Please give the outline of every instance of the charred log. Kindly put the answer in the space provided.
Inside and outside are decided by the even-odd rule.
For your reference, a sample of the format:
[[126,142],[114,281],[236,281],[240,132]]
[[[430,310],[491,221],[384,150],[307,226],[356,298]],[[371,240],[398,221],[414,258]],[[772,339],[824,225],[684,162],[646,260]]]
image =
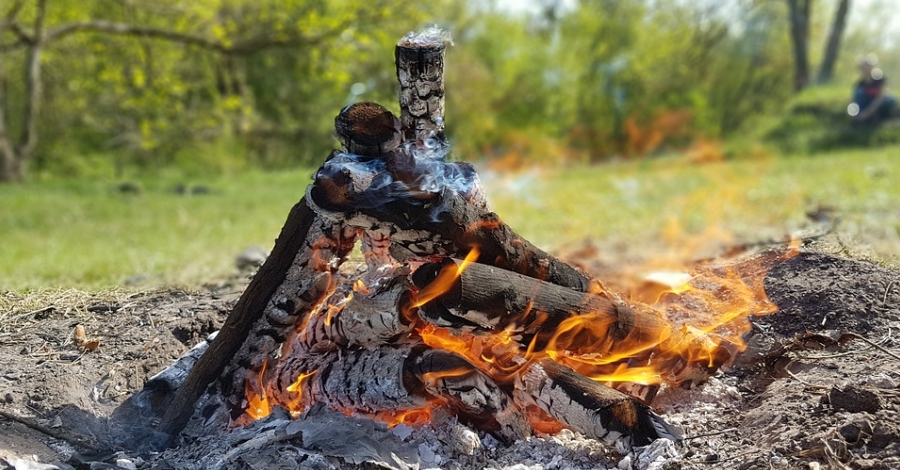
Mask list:
[[279,354],[283,343],[289,338],[303,319],[308,318],[335,291],[340,280],[338,270],[352,249],[356,238],[356,231],[336,224],[317,216],[313,221],[299,250],[293,256],[287,255],[292,261],[285,274],[283,282],[275,288],[263,310],[263,315],[252,326],[247,339],[234,356],[229,368],[222,375],[221,385],[224,395],[231,400],[230,405],[235,418],[241,413],[244,407],[242,390],[247,377],[262,369]]
[[337,137],[346,151],[353,154],[375,157],[384,155],[396,149],[401,144],[400,122],[393,114],[382,106],[372,102],[364,102],[350,105],[343,109],[335,119],[335,129]]
[[531,435],[531,427],[521,410],[514,405],[509,395],[489,376],[460,356],[450,352],[439,350],[427,350],[415,358],[411,365],[415,376],[429,394],[448,399],[452,408],[465,420],[479,428],[490,432],[501,441],[508,443]]
[[210,383],[220,375],[246,340],[252,327],[262,315],[265,308],[278,287],[284,283],[291,264],[317,218],[303,198],[291,210],[273,249],[272,253],[261,267],[227,318],[215,341],[197,361],[176,394],[171,405],[167,409],[159,425],[158,430],[174,438],[185,426],[193,413],[195,403]]
[[648,444],[655,439],[663,438],[681,440],[680,433],[655,414],[646,406],[629,396],[591,380],[546,358],[530,366],[518,379],[515,390],[516,397],[520,402],[532,404],[574,429],[590,437],[613,443],[623,437],[632,445],[639,446]]
[[351,155],[333,158],[316,173],[314,183],[308,190],[308,198],[317,211],[330,218],[366,230],[378,227],[389,227],[393,244],[391,252],[399,261],[438,254],[463,257],[475,246],[480,250],[479,262],[580,291],[588,291],[590,280],[579,271],[538,248],[517,234],[494,213],[487,210],[474,168],[467,164],[437,161],[421,162],[401,179],[389,171],[389,162],[399,153],[395,152],[385,160],[363,162]]
[[615,349],[615,345],[627,340],[631,344],[655,344],[669,328],[668,323],[654,312],[634,309],[605,293],[598,294],[584,293],[502,269],[473,262],[463,267],[460,260],[448,258],[443,261],[422,266],[414,273],[413,280],[422,290],[438,288],[445,292],[420,308],[427,319],[440,326],[453,327],[470,326],[489,331],[511,330],[522,335],[523,346],[530,344],[533,337],[537,336],[536,347],[543,348],[559,331],[559,327],[565,320],[577,317],[590,320],[590,328],[584,328],[569,342],[592,352],[609,351]]
[[531,428],[521,410],[515,406],[508,391],[503,390],[492,378],[462,357],[447,351],[425,349],[420,346],[393,347],[387,346],[363,350],[347,350],[337,347],[329,347],[320,342],[315,349],[305,354],[287,356],[264,380],[271,384],[267,393],[278,404],[294,409],[302,409],[313,403],[322,402],[335,409],[370,414],[397,412],[425,407],[434,398],[442,400],[462,419],[508,443],[531,435]]
[[370,293],[354,292],[337,292],[318,314],[312,316],[305,329],[292,339],[291,351],[302,352],[321,342],[329,342],[345,348],[372,348],[388,344],[401,344],[413,327],[413,318],[399,314],[409,302],[410,293],[402,272],[397,276]]
[[410,33],[403,37],[396,47],[395,54],[397,77],[400,84],[400,94],[401,122],[405,141],[415,142],[430,139],[444,140],[444,71],[445,33],[433,27],[420,33]]

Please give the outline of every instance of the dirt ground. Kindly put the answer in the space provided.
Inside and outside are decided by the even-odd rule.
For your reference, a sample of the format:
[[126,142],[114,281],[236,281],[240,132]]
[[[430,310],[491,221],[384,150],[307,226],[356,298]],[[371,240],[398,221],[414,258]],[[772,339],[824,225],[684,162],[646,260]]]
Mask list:
[[[399,437],[418,450],[418,467],[535,469],[542,468],[733,468],[737,469],[814,468],[900,469],[900,340],[900,272],[872,264],[810,250],[774,267],[766,277],[766,291],[781,311],[756,320],[748,339],[750,347],[732,368],[697,388],[664,390],[653,405],[671,423],[683,429],[686,440],[659,451],[652,464],[635,454],[623,455],[571,432],[531,439],[505,450],[485,436],[474,455],[455,454],[447,445],[423,443],[415,430]],[[133,294],[106,293],[90,295],[61,292],[57,297],[4,294],[0,305],[0,469],[107,468],[203,468],[195,443],[159,454],[116,451],[116,439],[110,436],[109,415],[152,376],[220,326],[245,285],[238,282],[197,292],[161,291]],[[76,325],[83,325],[88,338],[100,339],[95,351],[80,352],[72,340]],[[324,460],[306,459],[289,468],[336,468]],[[224,468],[283,468],[245,461]]]

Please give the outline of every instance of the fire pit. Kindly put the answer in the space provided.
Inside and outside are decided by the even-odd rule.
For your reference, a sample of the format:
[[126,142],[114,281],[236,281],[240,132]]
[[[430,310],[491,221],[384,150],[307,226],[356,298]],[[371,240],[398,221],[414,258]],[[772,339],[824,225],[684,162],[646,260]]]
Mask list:
[[[451,148],[444,136],[443,95],[444,36],[437,29],[403,37],[396,50],[401,112],[399,119],[377,103],[358,103],[341,110],[334,123],[341,146],[322,164],[300,202],[292,209],[272,253],[233,307],[220,330],[153,378],[111,416],[115,445],[153,456],[154,465],[203,468],[243,468],[372,466],[393,468],[497,466],[533,458],[550,468],[592,468],[610,463],[623,468],[661,468],[692,460],[697,442],[711,442],[732,432],[717,409],[735,409],[744,402],[734,380],[709,379],[730,364],[762,390],[777,378],[789,377],[806,387],[822,387],[829,404],[853,413],[876,413],[889,409],[890,393],[855,386],[812,383],[789,357],[813,343],[835,349],[866,338],[858,334],[809,334],[790,341],[752,330],[749,317],[771,314],[778,309],[766,297],[764,280],[774,269],[809,258],[790,245],[731,259],[696,263],[685,276],[651,277],[626,300],[583,271],[530,244],[489,209],[474,166],[446,160]],[[816,436],[814,458],[833,463],[847,460],[849,438],[868,443],[896,432],[852,418],[833,436]],[[771,429],[785,414],[748,416],[750,429]],[[707,452],[702,463],[751,462]],[[882,303],[895,302],[900,290],[887,287]],[[771,320],[779,331],[798,322]],[[714,428],[706,429],[691,420],[700,417]],[[886,390],[897,378],[887,375],[882,384]],[[743,338],[750,332],[750,351]]]

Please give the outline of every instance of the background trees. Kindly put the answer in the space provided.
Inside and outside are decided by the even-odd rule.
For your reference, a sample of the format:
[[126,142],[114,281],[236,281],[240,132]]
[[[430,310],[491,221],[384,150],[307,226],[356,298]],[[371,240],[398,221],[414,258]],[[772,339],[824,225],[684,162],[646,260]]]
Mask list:
[[[231,171],[249,167],[273,168],[321,160],[331,146],[332,119],[341,106],[357,100],[376,100],[394,108],[394,71],[385,61],[399,35],[433,21],[453,32],[457,46],[450,51],[448,124],[458,152],[466,158],[499,155],[548,160],[573,153],[597,160],[614,155],[639,155],[702,138],[727,138],[760,114],[776,112],[793,90],[809,84],[809,44],[826,44],[818,78],[848,77],[840,52],[851,6],[849,0],[787,0],[783,3],[748,0],[681,2],[598,0],[533,2],[534,9],[501,7],[493,3],[445,0],[430,3],[350,0],[198,0],[191,2],[176,0],[10,0],[0,11],[0,180],[20,180],[29,168],[36,173],[100,175],[173,168],[188,172]],[[843,50],[870,42],[851,28]]]

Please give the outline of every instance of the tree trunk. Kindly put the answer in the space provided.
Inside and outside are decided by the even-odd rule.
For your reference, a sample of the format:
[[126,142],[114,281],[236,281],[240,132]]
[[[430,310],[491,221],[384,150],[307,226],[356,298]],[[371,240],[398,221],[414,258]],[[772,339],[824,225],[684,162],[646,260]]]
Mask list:
[[820,83],[826,83],[832,80],[835,66],[839,53],[841,43],[846,25],[846,21],[850,6],[850,0],[840,0],[836,11],[826,44],[822,63],[819,72],[817,81]]
[[23,131],[18,148],[20,162],[23,167],[33,152],[37,142],[37,121],[43,96],[43,85],[41,73],[41,58],[45,44],[44,25],[44,19],[46,7],[46,0],[39,0],[37,8],[37,14],[34,25],[33,40],[34,42],[28,53],[25,79],[27,99],[25,106],[25,118]]
[[794,60],[794,85],[795,91],[801,91],[810,83],[809,61],[808,55],[809,43],[809,26],[811,15],[811,6],[812,0],[787,0],[789,11],[789,16],[790,30]]
[[[6,124],[5,81],[2,72],[2,57],[0,57],[0,181],[4,182],[21,181],[24,177],[26,165],[34,150],[37,142],[37,117],[39,113],[43,92],[41,73],[41,58],[45,44],[44,23],[46,4],[46,0],[39,0],[31,38],[29,43],[24,74],[25,84],[25,105],[23,126],[17,143],[14,145]],[[15,9],[9,14],[14,15],[19,9]],[[12,21],[10,15],[6,21]]]
[[14,147],[8,134],[6,123],[7,104],[5,99],[6,85],[2,53],[0,53],[0,182],[11,182],[21,180],[21,173],[20,168],[17,164],[18,158]]

